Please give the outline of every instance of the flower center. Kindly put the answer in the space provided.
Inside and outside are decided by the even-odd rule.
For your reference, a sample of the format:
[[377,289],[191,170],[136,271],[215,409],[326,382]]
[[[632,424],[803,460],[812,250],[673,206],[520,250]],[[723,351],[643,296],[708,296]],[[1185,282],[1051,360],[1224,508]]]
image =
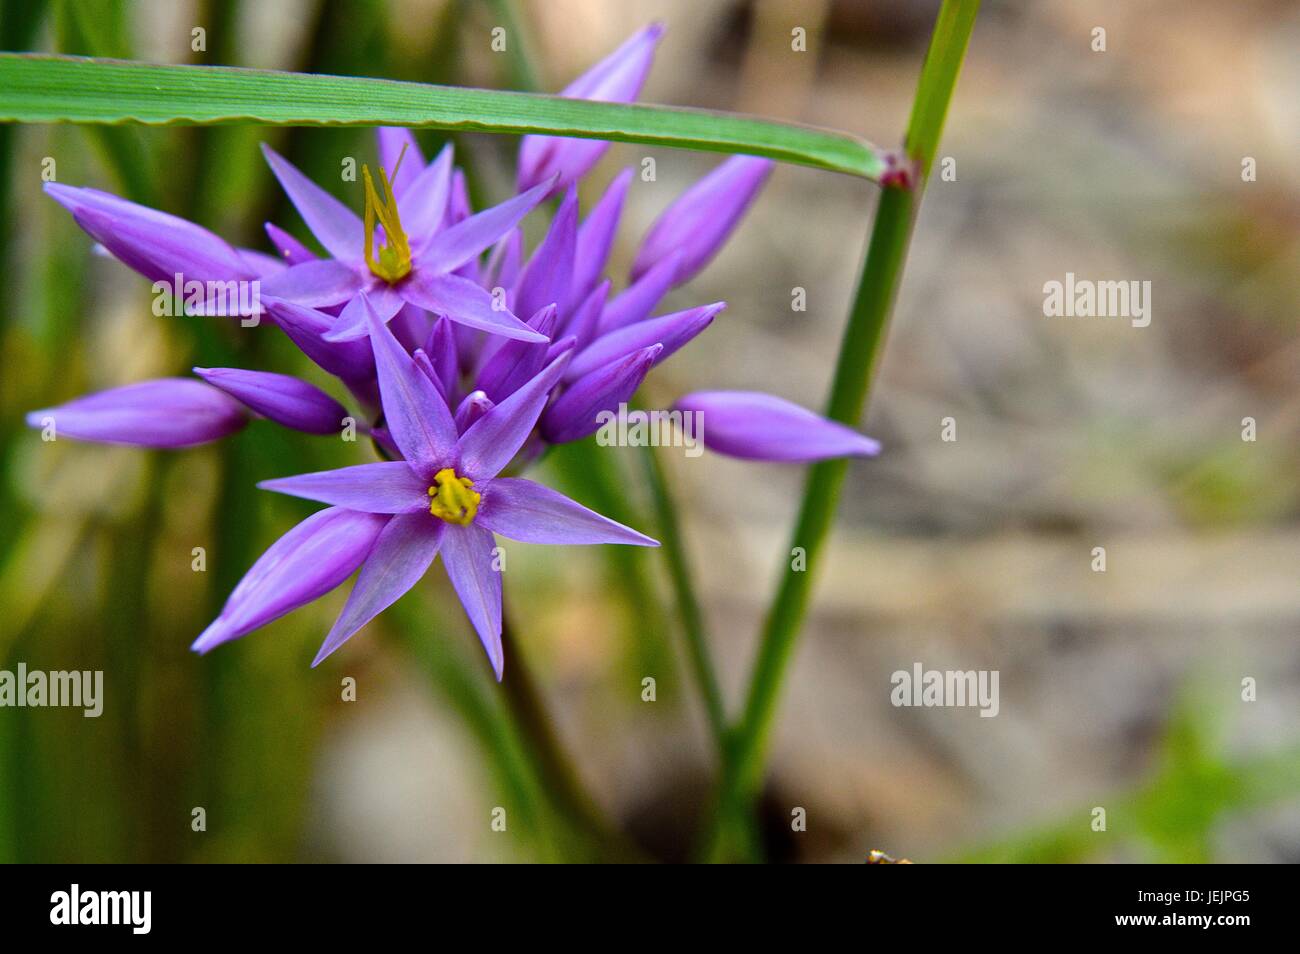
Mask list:
[[473,490],[473,484],[467,477],[458,477],[453,468],[444,468],[436,473],[434,479],[435,485],[428,488],[428,492],[431,498],[430,514],[450,523],[467,526],[474,520],[481,498],[481,494]]
[[[389,176],[381,166],[379,172],[384,191],[383,199],[376,189],[367,165],[362,164],[365,193],[364,233],[365,241],[364,255],[366,263],[373,274],[392,285],[411,271],[411,252],[408,239],[402,227]],[[384,242],[375,250],[376,220],[383,228]],[[405,152],[404,147],[392,172],[396,176]]]

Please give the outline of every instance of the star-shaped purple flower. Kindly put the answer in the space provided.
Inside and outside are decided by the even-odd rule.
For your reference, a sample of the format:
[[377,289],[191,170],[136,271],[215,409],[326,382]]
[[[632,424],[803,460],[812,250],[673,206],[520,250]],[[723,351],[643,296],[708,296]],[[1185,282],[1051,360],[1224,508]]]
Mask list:
[[268,147],[263,147],[268,163],[308,227],[333,258],[302,261],[263,281],[263,295],[315,308],[343,305],[337,324],[326,337],[332,341],[346,341],[365,336],[367,324],[360,297],[364,294],[384,323],[408,305],[442,315],[469,327],[524,341],[547,340],[497,304],[483,287],[456,272],[508,234],[546,195],[553,183],[545,182],[496,206],[442,229],[451,188],[452,158],[451,147],[408,180],[400,176],[406,158],[419,165],[418,155],[403,155],[394,161],[392,179],[382,165],[379,170],[382,188],[378,188],[364,165],[365,221]]
[[374,463],[262,482],[264,488],[333,505],[298,525],[267,551],[236,588],[219,616],[192,645],[200,653],[247,633],[336,587],[360,565],[358,580],[312,665],[316,665],[417,583],[440,552],[452,584],[480,638],[499,680],[503,672],[501,576],[496,567],[494,533],[523,542],[550,544],[616,543],[657,547],[655,540],[595,513],[559,493],[525,479],[498,476],[529,436],[569,358],[566,352],[460,432],[451,412],[429,375],[408,355],[363,294],[361,299],[374,352],[386,429],[403,460]]

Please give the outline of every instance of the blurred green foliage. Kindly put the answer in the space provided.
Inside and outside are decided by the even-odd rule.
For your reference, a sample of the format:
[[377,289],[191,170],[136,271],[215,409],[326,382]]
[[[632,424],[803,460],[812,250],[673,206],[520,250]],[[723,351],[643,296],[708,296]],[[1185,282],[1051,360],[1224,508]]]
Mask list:
[[[1220,859],[1223,846],[1219,840],[1225,823],[1235,815],[1268,809],[1300,794],[1300,746],[1235,759],[1225,754],[1220,739],[1222,713],[1202,706],[1207,693],[1195,693],[1188,687],[1166,722],[1152,775],[1137,791],[1116,793],[1095,806],[1082,807],[1059,822],[1011,834],[1003,839],[968,848],[952,860],[968,863],[1076,863],[1094,861],[1117,861],[1163,863],[1207,863]],[[1093,830],[1094,809],[1105,808],[1105,831]]]

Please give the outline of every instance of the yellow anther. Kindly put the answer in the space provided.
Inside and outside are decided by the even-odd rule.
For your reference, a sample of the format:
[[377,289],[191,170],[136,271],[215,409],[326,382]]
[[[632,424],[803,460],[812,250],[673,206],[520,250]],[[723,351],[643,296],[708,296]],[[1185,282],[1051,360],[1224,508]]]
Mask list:
[[453,468],[444,468],[436,473],[434,479],[435,485],[428,488],[428,493],[431,497],[430,514],[450,523],[467,526],[474,520],[481,498],[481,494],[473,490],[473,484],[467,477],[458,477]]
[[[381,166],[379,172],[384,190],[384,198],[379,197],[367,165],[363,163],[362,167],[365,190],[364,236],[365,240],[364,256],[367,265],[373,274],[391,284],[406,276],[411,270],[411,252],[408,239],[402,227],[389,176]],[[375,249],[376,218],[384,231],[384,244]],[[405,152],[404,147],[392,172],[396,176]]]

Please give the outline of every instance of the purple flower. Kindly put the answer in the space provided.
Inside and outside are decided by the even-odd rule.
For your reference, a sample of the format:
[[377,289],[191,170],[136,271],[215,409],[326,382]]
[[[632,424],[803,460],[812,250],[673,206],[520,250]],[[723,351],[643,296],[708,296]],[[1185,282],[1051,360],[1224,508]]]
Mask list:
[[[266,146],[265,158],[325,255],[268,222],[265,230],[272,253],[234,247],[203,227],[95,190],[50,184],[46,189],[105,250],[153,282],[258,283],[258,311],[355,399],[357,430],[369,434],[385,461],[265,481],[260,487],[330,505],[292,528],[258,559],[193,646],[199,653],[236,639],[332,590],[360,570],[351,594],[312,664],[316,665],[418,582],[439,555],[499,679],[503,670],[501,588],[494,534],[529,543],[657,545],[655,541],[534,482],[513,476],[552,444],[582,439],[599,429],[603,416],[630,400],[652,368],[701,335],[725,308],[723,301],[662,313],[664,296],[693,278],[719,251],[757,197],[773,166],[767,159],[739,156],[724,161],[665,208],[638,248],[626,286],[616,291],[606,272],[633,171],[621,171],[584,218],[575,185],[609,148],[605,142],[544,136],[524,136],[519,152],[518,195],[476,214],[449,145],[427,164],[409,129],[379,129],[377,175],[362,165],[364,212],[359,216]],[[164,448],[186,447],[225,437],[256,416],[311,434],[338,433],[350,410],[322,390],[296,377],[260,370],[195,368],[198,379],[164,379],[120,387],[27,415],[28,423],[63,437]],[[678,411],[698,413],[696,433],[713,450],[748,459],[798,462],[878,453],[877,442],[779,398],[761,393],[702,391],[680,398]],[[663,30],[658,24],[645,28],[564,90],[566,96],[627,103],[639,96]],[[519,224],[546,196],[563,193],[543,240],[529,253]],[[215,314],[210,292],[189,312]]]
[[[326,335],[326,340],[345,341],[365,336],[368,323],[360,300],[364,292],[383,323],[393,319],[406,305],[428,311],[476,329],[523,340],[544,341],[508,310],[497,306],[486,289],[457,272],[511,231],[548,193],[549,181],[494,207],[442,228],[452,190],[452,152],[448,146],[433,163],[404,179],[400,161],[394,171],[400,183],[391,182],[389,172],[380,166],[378,188],[366,165],[362,167],[365,192],[365,221],[314,183],[271,148],[263,146],[267,161],[308,227],[333,258],[300,262],[263,282],[265,295],[310,307],[343,306],[335,328]],[[381,135],[381,145],[392,142],[395,132]]]
[[[359,216],[268,147],[263,149],[271,168],[326,255],[321,257],[272,223],[265,226],[274,255],[234,247],[199,225],[93,190],[51,184],[46,188],[107,251],[152,280],[170,282],[178,275],[206,282],[258,281],[262,312],[320,368],[339,379],[360,405],[354,416],[382,448],[395,448],[392,424],[379,425],[380,388],[370,335],[372,310],[439,394],[462,434],[563,356],[568,362],[552,385],[521,461],[526,464],[549,444],[581,439],[597,430],[602,416],[629,400],[651,369],[704,332],[725,306],[720,302],[663,314],[662,299],[705,267],[734,231],[771,173],[771,160],[744,156],[730,157],[668,205],[646,234],[635,255],[627,286],[616,292],[605,272],[633,174],[621,171],[584,219],[573,182],[589,171],[609,143],[547,136],[524,136],[519,155],[520,195],[475,214],[449,145],[427,164],[409,129],[378,129],[378,174],[363,165],[364,216]],[[214,388],[172,381],[143,400],[125,388],[56,408],[68,436],[158,446],[183,446],[221,437],[247,421],[246,409],[289,427],[320,434],[336,432],[348,410],[311,384],[265,371],[216,369],[198,371]],[[866,452],[870,440],[773,397],[703,393],[682,400],[709,399],[706,444],[717,451],[754,459],[798,461]],[[657,23],[642,30],[564,90],[567,96],[622,102],[637,98],[663,30]],[[546,195],[565,191],[543,240],[527,255],[519,223]],[[239,403],[222,400],[219,388]]]
[[592,371],[580,378],[550,407],[542,421],[542,437],[550,443],[564,443],[580,439],[598,430],[601,412],[616,408],[630,399],[664,349],[662,344],[655,344],[629,353]]
[[[634,101],[639,94],[651,67],[655,50],[664,30],[663,24],[655,23],[643,29],[561,91],[560,95],[568,98],[625,103]],[[529,135],[521,140],[518,164],[518,188],[521,192],[544,183],[553,176],[559,176],[552,188],[557,190],[566,188],[587,173],[601,158],[611,144],[601,140]]]
[[30,412],[26,417],[27,424],[35,428],[53,427],[53,437],[66,436],[97,442],[174,449],[210,442],[240,430],[248,422],[248,415],[240,403],[220,390],[193,379],[164,378],[137,383],[92,394],[53,408]]
[[178,274],[189,280],[203,282],[254,279],[256,269],[230,245],[210,231],[178,217],[142,206],[95,189],[73,187],[51,182],[44,186],[44,191],[71,212],[76,222],[110,253],[151,281],[171,283]]
[[343,426],[347,412],[341,404],[313,385],[292,376],[239,369],[216,369],[194,368],[194,372],[210,384],[226,392],[257,413],[286,427],[314,434],[337,433]]
[[755,198],[773,168],[772,160],[748,156],[736,156],[727,160],[685,192],[656,220],[641,244],[629,275],[635,282],[666,259],[675,256],[679,259],[673,279],[673,285],[683,284],[699,273],[717,252]]
[[[597,162],[608,142],[526,135],[520,147],[519,180],[522,194],[475,215],[450,145],[428,164],[409,129],[378,129],[378,177],[363,165],[364,217],[359,216],[266,146],[266,160],[327,257],[316,254],[273,223],[265,226],[276,255],[234,248],[204,228],[97,191],[50,184],[48,192],[73,212],[78,222],[120,260],[155,281],[182,276],[210,282],[259,281],[261,309],[312,361],[341,381],[362,406],[358,419],[373,419],[379,397],[366,308],[372,308],[428,376],[462,425],[502,401],[562,353],[572,359],[553,392],[532,448],[581,438],[597,430],[599,415],[628,399],[651,369],[708,328],[723,303],[660,315],[663,296],[702,270],[734,230],[770,173],[771,161],[741,156],[726,160],[667,207],[640,244],[627,287],[615,294],[604,274],[633,174],[624,169],[583,220],[573,184]],[[310,433],[330,433],[346,411],[311,385],[257,371],[223,369],[204,375],[261,416]],[[619,102],[634,100],[643,86],[664,28],[652,23],[564,89],[567,96]],[[526,257],[519,223],[545,196],[559,188],[566,192],[541,243]],[[386,440],[384,428],[370,427],[375,440]]]
[[714,391],[689,394],[675,402],[674,409],[699,415],[699,432],[704,444],[711,449],[739,458],[771,461],[806,462],[845,456],[875,456],[880,451],[880,444],[839,423],[828,420],[786,400],[759,392]]
[[223,611],[193,645],[201,653],[250,631],[335,587],[360,565],[357,582],[312,665],[316,665],[413,586],[441,552],[449,578],[485,648],[499,680],[503,670],[500,574],[496,568],[494,533],[529,543],[572,544],[617,543],[655,547],[656,541],[585,508],[560,494],[528,480],[498,476],[528,438],[569,358],[563,354],[460,431],[432,378],[404,349],[363,296],[387,429],[404,460],[362,465],[262,482],[261,487],[333,505],[292,530],[268,551],[235,590]]

